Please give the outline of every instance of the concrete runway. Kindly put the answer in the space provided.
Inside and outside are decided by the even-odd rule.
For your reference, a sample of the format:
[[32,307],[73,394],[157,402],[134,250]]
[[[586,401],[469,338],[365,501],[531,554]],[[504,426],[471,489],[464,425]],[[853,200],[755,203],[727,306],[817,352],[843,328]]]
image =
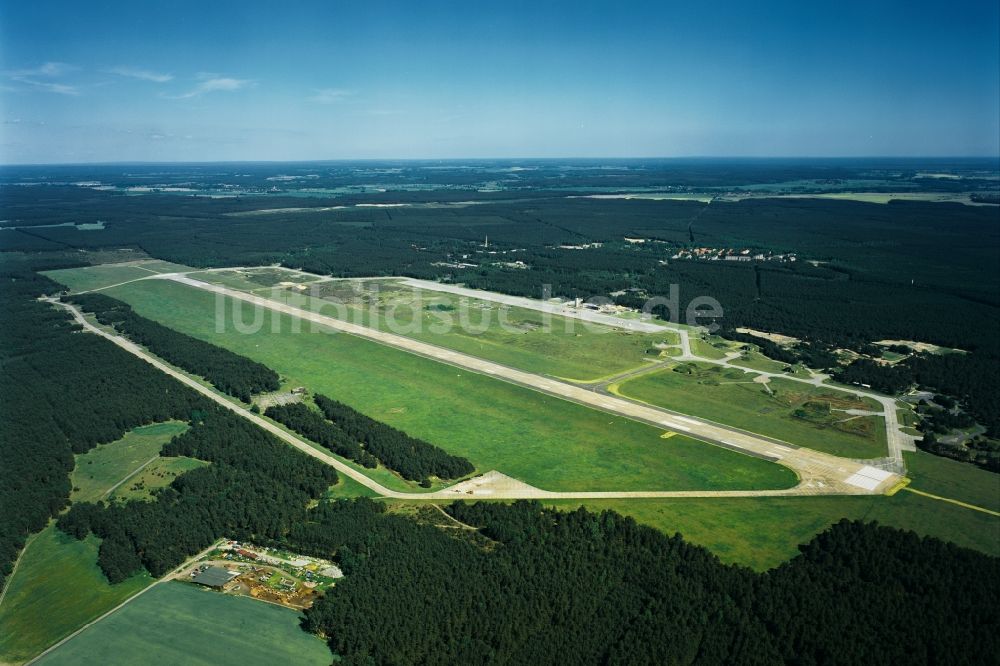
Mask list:
[[[354,324],[234,289],[193,279],[183,274],[169,273],[149,277],[148,279],[166,279],[313,322],[320,325],[554,396],[696,438],[720,446],[777,462],[795,471],[801,481],[795,488],[781,491],[662,491],[578,492],[556,493],[520,484],[501,483],[502,488],[477,486],[461,488],[458,493],[509,498],[515,497],[584,499],[596,498],[845,494],[861,495],[881,493],[897,484],[902,477],[853,460],[837,457],[810,449],[797,447],[758,435],[613,396],[597,393],[584,387],[526,372],[458,352],[383,331]],[[457,490],[444,490],[433,493],[400,493],[384,488],[364,477],[363,484],[386,496],[417,499],[454,498]]]

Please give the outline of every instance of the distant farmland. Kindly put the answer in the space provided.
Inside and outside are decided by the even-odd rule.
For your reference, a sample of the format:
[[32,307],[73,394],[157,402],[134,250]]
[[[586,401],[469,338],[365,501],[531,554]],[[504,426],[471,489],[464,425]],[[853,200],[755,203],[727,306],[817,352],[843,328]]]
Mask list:
[[329,664],[330,652],[323,641],[300,630],[296,612],[246,598],[226,595],[178,582],[169,582],[156,587],[39,660],[38,664],[55,665],[116,663],[125,664],[151,663],[192,665],[197,664],[215,665],[223,663],[269,666],[276,664]]

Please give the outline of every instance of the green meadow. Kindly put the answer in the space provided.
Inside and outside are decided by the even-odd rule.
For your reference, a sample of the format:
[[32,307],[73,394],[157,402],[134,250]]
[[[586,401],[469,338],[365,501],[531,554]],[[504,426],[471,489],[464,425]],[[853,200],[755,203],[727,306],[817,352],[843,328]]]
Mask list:
[[41,659],[37,663],[54,666],[61,664],[102,664],[110,666],[146,663],[196,665],[239,664],[269,666],[276,664],[329,664],[333,657],[324,641],[303,631],[299,625],[299,614],[292,610],[244,597],[226,595],[182,582],[167,582],[156,586],[113,614],[83,632]]
[[49,277],[69,287],[74,291],[86,291],[104,288],[108,286],[153,275],[156,271],[143,269],[135,265],[115,264],[107,264],[87,267],[83,269],[62,269],[48,272]]
[[267,282],[271,278],[250,273],[244,276],[218,272],[192,274],[195,278],[247,291],[339,319],[376,328],[535,373],[582,381],[591,381],[640,367],[646,359],[657,358],[662,350],[656,346],[679,344],[679,335],[668,329],[655,333],[632,332],[570,318],[447,293],[415,289],[394,280],[327,281],[301,292],[293,288],[261,289],[255,280]]
[[[1000,518],[902,490],[892,496],[689,499],[666,500],[656,499],[592,501],[584,504],[591,510],[614,510],[667,533],[680,532],[688,541],[707,547],[724,561],[763,570],[776,566],[797,554],[799,546],[841,518],[871,521],[948,541],[1000,557]],[[966,464],[918,451],[904,454],[912,488],[1000,512],[1000,483],[996,474]],[[562,508],[576,508],[581,502],[563,501],[554,504]]]
[[765,372],[780,373],[789,365],[771,359],[756,351],[750,351],[748,352],[743,352],[741,356],[734,359],[731,363],[738,366]]
[[[230,320],[216,326],[216,296],[181,284],[151,280],[136,282],[109,290],[109,295],[128,301],[139,314],[252,358],[278,371],[288,386],[302,386],[346,402],[358,410],[469,459],[482,471],[495,469],[542,488],[554,490],[681,489],[787,488],[796,482],[793,472],[780,466],[680,436],[661,440],[661,430],[364,340],[310,325],[263,308],[257,311],[261,326],[241,334]],[[219,305],[230,315],[235,302],[220,297]],[[246,306],[246,322],[250,322],[255,314]]]
[[33,537],[22,555],[0,609],[0,663],[21,663],[31,658],[148,585],[153,581],[147,574],[137,575],[116,585],[110,585],[96,564],[99,540],[92,535],[80,542],[66,535],[51,525]]
[[[547,505],[567,510],[583,506],[592,511],[613,510],[668,534],[681,533],[686,541],[708,548],[724,562],[746,566],[761,571],[777,566],[795,556],[800,546],[840,519],[872,521],[948,541],[1000,557],[1000,518],[902,490],[891,496],[867,496],[639,499],[545,501]],[[971,466],[921,452],[905,454],[913,488],[996,510],[1000,501],[1000,489],[995,474]],[[355,495],[350,486],[337,496]]]
[[[138,575],[117,585],[110,585],[96,564],[99,540],[92,535],[80,542],[59,532],[53,523],[32,537],[24,551],[0,609],[0,663],[25,661],[152,582],[148,575]],[[206,463],[186,458],[158,458],[159,451],[173,436],[187,430],[187,424],[171,421],[136,428],[114,442],[102,445],[75,457],[75,468],[71,476],[73,487],[71,502],[93,502],[115,498],[149,498],[148,491],[173,480],[175,475]],[[144,494],[127,490],[147,474],[150,479],[143,484]],[[169,469],[173,474],[156,476],[156,469]]]
[[721,348],[704,339],[699,338],[691,335],[690,344],[692,354],[708,359],[715,360],[722,360],[730,352],[736,350],[727,346]]
[[71,501],[93,502],[106,498],[110,491],[128,475],[151,460],[150,466],[154,465],[161,449],[172,437],[186,430],[188,425],[178,422],[167,422],[140,427],[129,432],[121,439],[111,443],[98,446],[86,453],[76,456],[75,468],[71,475],[72,487]]
[[177,477],[188,471],[207,465],[206,461],[180,456],[182,457],[158,457],[121,485],[110,495],[110,499],[116,501],[145,500],[152,500],[157,489],[167,486]]
[[753,381],[755,374],[704,363],[685,363],[627,380],[616,387],[616,391],[625,396],[694,416],[700,417],[837,455],[856,458],[872,458],[886,455],[884,419],[878,416],[852,416],[839,409],[881,410],[874,401],[843,392],[785,379],[771,379],[766,386]]
[[[580,381],[593,381],[641,367],[646,360],[656,358],[663,352],[657,345],[676,345],[680,340],[675,332],[667,329],[657,333],[631,332],[579,320],[447,293],[413,289],[394,280],[335,280],[312,285],[306,292],[276,286],[280,282],[303,283],[311,279],[295,273],[278,269],[262,269],[250,271],[197,271],[190,274],[192,278],[272,298],[329,316],[381,329],[531,372]],[[117,284],[132,278],[129,266],[105,266],[50,271],[48,275],[76,291]],[[172,265],[175,270],[196,270]]]
[[669,534],[680,532],[687,541],[708,548],[724,562],[738,564],[761,570],[772,568],[795,556],[800,545],[842,518],[875,521],[881,524],[935,537],[1000,557],[1000,518],[900,490],[895,496],[846,496],[767,498],[654,499],[545,502],[568,510],[582,505],[593,511],[614,510]]
[[907,467],[907,476],[912,479],[911,487],[928,493],[961,501],[1000,513],[1000,475],[979,468],[973,465],[938,456],[922,451],[904,452],[904,457]]

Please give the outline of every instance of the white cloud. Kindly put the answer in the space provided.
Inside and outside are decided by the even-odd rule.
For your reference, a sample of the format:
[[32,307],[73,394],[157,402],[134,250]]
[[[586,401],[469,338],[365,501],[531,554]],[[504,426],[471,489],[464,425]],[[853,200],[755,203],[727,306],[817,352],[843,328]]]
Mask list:
[[255,81],[247,79],[239,79],[224,77],[204,78],[209,75],[199,74],[198,77],[201,81],[194,89],[181,95],[171,96],[174,99],[183,99],[195,97],[211,92],[222,91],[234,91],[253,86]]
[[6,71],[4,74],[11,77],[52,77],[61,75],[77,69],[77,67],[66,63],[58,62],[47,62],[36,67],[24,69]]
[[117,66],[106,70],[110,73],[125,77],[133,78],[141,80],[159,83],[164,83],[174,79],[173,75],[168,73],[160,73],[140,68],[125,66]]
[[216,91],[235,91],[246,87],[252,84],[252,81],[232,78],[212,78],[204,81],[198,86],[197,90],[201,93]]
[[353,91],[345,89],[329,88],[324,89],[318,89],[314,90],[315,94],[307,99],[311,101],[324,104],[331,104],[336,103],[355,94]]
[[70,85],[58,83],[39,81],[22,76],[13,76],[13,80],[33,87],[43,91],[59,94],[75,96],[81,94],[77,87]]

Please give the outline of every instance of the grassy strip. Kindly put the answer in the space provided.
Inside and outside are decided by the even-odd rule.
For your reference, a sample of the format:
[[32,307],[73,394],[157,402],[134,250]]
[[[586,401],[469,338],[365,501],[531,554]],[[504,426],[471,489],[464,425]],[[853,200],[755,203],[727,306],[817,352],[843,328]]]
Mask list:
[[706,364],[685,364],[678,369],[688,369],[690,373],[668,369],[638,376],[613,387],[620,395],[776,438],[795,444],[846,457],[871,458],[885,455],[886,449],[884,422],[883,417],[865,416],[853,417],[837,409],[872,409],[872,402],[844,393],[789,380],[773,379],[766,386],[752,381],[754,376],[743,371]]
[[[795,483],[794,474],[786,468],[680,436],[662,440],[658,429],[360,339],[309,325],[269,310],[259,312],[261,327],[241,332],[230,323],[215,324],[216,295],[171,282],[143,281],[113,289],[113,295],[130,303],[138,312],[179,330],[247,356],[280,372],[289,385],[305,385],[315,392],[335,395],[354,409],[471,460],[479,470],[496,469],[536,486],[552,490],[685,489],[787,488]],[[231,299],[221,299],[226,313],[233,313]]]
[[591,510],[614,510],[668,533],[680,532],[686,540],[707,547],[725,562],[740,564],[759,570],[771,568],[795,556],[799,546],[841,518],[873,520],[888,525],[943,539],[996,556],[1000,554],[1000,519],[983,513],[902,491],[891,497],[815,497],[649,500],[559,501],[549,503],[567,510],[582,505]]
[[71,477],[73,491],[70,497],[71,501],[94,502],[103,498],[112,487],[133,471],[159,453],[162,446],[174,436],[186,430],[188,425],[178,422],[166,422],[137,428],[129,432],[121,439],[115,442],[99,446],[84,454],[76,456],[76,465]]

